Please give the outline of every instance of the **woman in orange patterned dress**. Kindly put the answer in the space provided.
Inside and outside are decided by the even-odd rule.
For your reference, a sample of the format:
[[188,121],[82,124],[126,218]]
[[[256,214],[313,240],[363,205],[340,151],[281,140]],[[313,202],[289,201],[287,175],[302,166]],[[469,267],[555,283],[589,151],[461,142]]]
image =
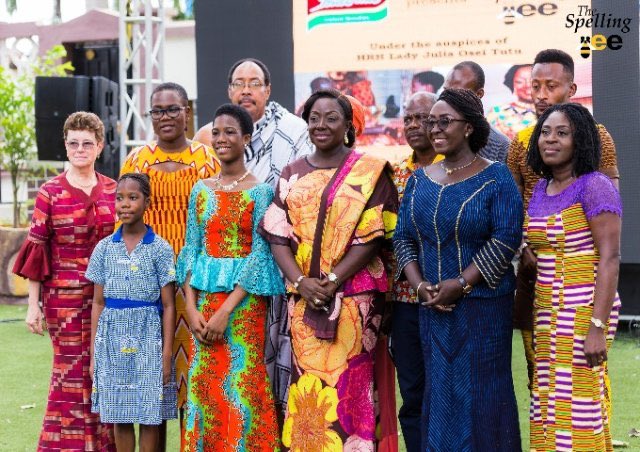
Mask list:
[[352,108],[346,97],[333,90],[315,92],[305,103],[303,115],[309,126],[310,137],[316,152],[285,167],[277,186],[275,197],[261,224],[261,232],[271,244],[272,252],[288,281],[289,307],[293,355],[293,367],[282,440],[284,447],[294,451],[323,450],[375,450],[377,443],[374,371],[375,351],[384,305],[384,293],[387,289],[386,273],[381,258],[381,249],[385,238],[389,238],[395,226],[397,207],[397,192],[390,178],[391,171],[386,161],[352,151],[355,140]]
[[182,451],[273,451],[279,447],[278,432],[274,402],[264,360],[264,348],[268,297],[282,293],[284,289],[280,275],[267,243],[257,232],[257,227],[273,197],[273,190],[270,185],[261,182],[244,166],[244,148],[251,138],[253,123],[248,113],[241,106],[226,104],[216,110],[212,128],[213,144],[223,166],[218,177],[201,181],[195,185],[190,197],[186,243],[178,259],[177,276],[185,291],[189,324],[193,333],[193,353],[190,357],[186,417],[182,440]]
[[[144,222],[151,226],[157,234],[169,242],[177,257],[184,244],[189,195],[193,187],[198,180],[212,177],[219,172],[220,167],[214,152],[211,148],[201,143],[188,140],[185,134],[187,122],[190,112],[187,93],[183,87],[174,83],[163,83],[156,87],[151,96],[151,108],[150,113],[157,140],[133,150],[128,156],[121,170],[121,174],[132,172],[146,173],[150,179],[152,195],[149,208],[145,212]],[[176,366],[178,393],[178,407],[182,416],[182,409],[186,401],[186,389],[190,335],[186,319],[184,296],[182,290],[178,289],[176,295],[176,333],[174,343],[174,357]]]

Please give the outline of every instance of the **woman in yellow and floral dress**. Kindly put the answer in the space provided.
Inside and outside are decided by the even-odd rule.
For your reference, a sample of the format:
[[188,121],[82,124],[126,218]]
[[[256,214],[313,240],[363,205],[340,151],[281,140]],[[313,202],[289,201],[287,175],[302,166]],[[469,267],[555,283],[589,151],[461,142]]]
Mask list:
[[362,447],[373,450],[377,443],[374,374],[375,348],[384,306],[384,293],[387,289],[386,273],[381,258],[381,248],[394,230],[398,205],[397,194],[390,177],[390,168],[386,162],[351,150],[355,140],[352,108],[346,97],[333,90],[315,92],[305,104],[302,117],[307,121],[315,152],[285,167],[277,186],[275,197],[261,224],[261,232],[270,243],[273,254],[288,282],[289,308],[293,360],[287,412],[283,430],[282,444],[291,450],[354,450]]

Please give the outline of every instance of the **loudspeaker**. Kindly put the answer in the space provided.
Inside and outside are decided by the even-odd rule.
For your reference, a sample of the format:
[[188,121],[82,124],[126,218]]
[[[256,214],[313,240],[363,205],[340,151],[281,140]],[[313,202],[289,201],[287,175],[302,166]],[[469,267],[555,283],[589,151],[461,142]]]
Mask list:
[[39,160],[56,160],[61,161],[66,160],[66,151],[63,138],[63,128],[66,118],[75,111],[88,111],[90,107],[90,89],[91,81],[89,77],[77,76],[79,77],[36,77],[35,92],[36,140]]
[[105,127],[104,149],[101,156],[96,162],[96,170],[101,173],[110,177],[115,177],[119,172],[119,134],[117,130],[119,106],[118,97],[118,84],[104,77],[98,76],[92,77],[77,76],[73,77],[37,77],[35,105],[36,115],[36,137],[39,160],[55,160],[62,161],[66,160],[66,151],[63,138],[63,128],[66,118],[72,113],[78,111],[90,111],[99,116]]

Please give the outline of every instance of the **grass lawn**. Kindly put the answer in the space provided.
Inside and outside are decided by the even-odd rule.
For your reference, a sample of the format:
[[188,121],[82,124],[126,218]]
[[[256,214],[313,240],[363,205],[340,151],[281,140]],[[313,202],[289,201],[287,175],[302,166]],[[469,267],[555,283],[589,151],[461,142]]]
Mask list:
[[[26,306],[0,306],[0,356],[4,357],[0,369],[0,380],[2,384],[2,396],[0,400],[0,451],[31,451],[35,450],[42,422],[50,377],[52,353],[49,338],[29,334],[23,323],[26,312]],[[640,451],[640,438],[628,438],[628,432],[633,428],[640,428],[640,392],[636,386],[640,378],[640,342],[627,336],[624,325],[610,355],[610,369],[613,392],[613,438],[629,442],[628,451]],[[529,400],[526,384],[526,368],[519,333],[514,334],[514,356],[513,360],[514,378],[520,413],[521,432],[523,439],[523,450],[528,450],[528,408]],[[179,451],[179,438],[177,421],[171,421],[169,426],[167,451]],[[35,404],[33,408],[20,408]],[[18,321],[5,321],[11,319],[21,319]],[[405,449],[401,440],[401,450]]]

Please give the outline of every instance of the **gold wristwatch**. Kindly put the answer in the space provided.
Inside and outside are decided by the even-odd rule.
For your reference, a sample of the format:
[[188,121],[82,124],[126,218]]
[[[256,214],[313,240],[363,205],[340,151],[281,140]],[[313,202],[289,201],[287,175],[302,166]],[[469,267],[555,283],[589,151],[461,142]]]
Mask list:
[[461,285],[462,286],[463,294],[466,295],[470,293],[473,289],[473,286],[468,283],[465,278],[461,275],[460,275],[458,279],[458,281]]

